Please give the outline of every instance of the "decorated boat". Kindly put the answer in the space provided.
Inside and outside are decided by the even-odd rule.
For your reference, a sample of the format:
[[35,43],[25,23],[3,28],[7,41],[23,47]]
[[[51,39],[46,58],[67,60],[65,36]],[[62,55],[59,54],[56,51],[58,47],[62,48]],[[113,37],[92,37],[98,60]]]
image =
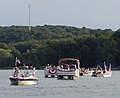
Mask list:
[[13,68],[14,72],[13,73],[9,78],[11,82],[11,85],[32,85],[37,84],[38,80],[37,76],[36,78],[36,73],[35,66],[26,64],[22,64],[18,58],[16,56],[16,60],[14,70]]
[[110,77],[112,75],[111,64],[107,63],[103,62],[105,63],[98,64],[96,69],[93,73],[92,76],[95,77]]
[[79,73],[80,65],[80,61],[78,59],[72,58],[62,58],[64,59],[60,59],[58,63],[57,74],[57,78],[60,79],[72,79],[70,80],[76,79],[80,76]]
[[57,77],[57,67],[53,66],[48,64],[44,69],[44,72],[45,78],[52,77]]

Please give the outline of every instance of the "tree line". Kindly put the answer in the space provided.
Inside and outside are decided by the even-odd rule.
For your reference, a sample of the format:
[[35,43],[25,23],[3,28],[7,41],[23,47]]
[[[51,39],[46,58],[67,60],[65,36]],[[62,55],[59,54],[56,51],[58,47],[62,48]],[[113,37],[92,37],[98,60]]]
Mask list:
[[15,61],[15,57],[18,57],[23,63],[32,64],[36,66],[38,68],[43,68],[47,63],[56,65],[58,64],[58,60],[62,58],[70,57],[79,59],[81,63],[81,67],[87,67],[85,68],[95,67],[99,63],[104,62],[104,61],[112,64],[112,67],[120,67],[120,29],[113,31],[110,29],[100,30],[102,29],[92,29],[84,27],[80,28],[68,26],[59,26],[61,25],[55,26],[49,25],[46,25],[42,26],[34,26],[31,31],[29,31],[27,26],[8,26],[0,27],[0,68],[12,68],[14,65]]

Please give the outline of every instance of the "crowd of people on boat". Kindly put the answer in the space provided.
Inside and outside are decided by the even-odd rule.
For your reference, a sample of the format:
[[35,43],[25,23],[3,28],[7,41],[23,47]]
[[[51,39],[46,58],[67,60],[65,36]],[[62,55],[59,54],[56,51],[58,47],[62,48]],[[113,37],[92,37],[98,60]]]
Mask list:
[[66,70],[75,70],[77,68],[76,64],[68,64],[62,63],[61,65],[57,67],[57,69]]
[[45,68],[46,69],[57,69],[57,67],[56,66],[51,64],[47,64]]
[[[13,76],[16,77],[27,77],[31,75],[28,71],[27,71],[23,72],[25,71],[21,72],[22,71],[18,68],[20,67],[15,67],[14,70]],[[32,69],[33,72],[32,73],[33,76],[36,76],[35,71],[36,71],[34,66]]]

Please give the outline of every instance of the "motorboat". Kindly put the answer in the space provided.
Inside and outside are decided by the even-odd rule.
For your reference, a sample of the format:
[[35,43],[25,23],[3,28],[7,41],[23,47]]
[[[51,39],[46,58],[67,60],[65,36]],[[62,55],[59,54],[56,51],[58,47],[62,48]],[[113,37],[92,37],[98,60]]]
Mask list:
[[53,66],[48,64],[44,69],[44,72],[45,78],[52,77],[52,78],[57,77],[57,67]]
[[103,62],[105,63],[101,64],[103,63],[97,65],[97,67],[95,71],[93,72],[92,76],[95,77],[111,77],[112,73],[111,66],[111,64]]
[[88,77],[89,76],[93,76],[92,75],[95,70],[95,68],[91,68],[89,69],[88,67],[87,72]]
[[11,82],[11,85],[32,85],[37,84],[38,80],[38,78],[36,76],[36,71],[34,66],[32,65],[27,66],[29,65],[27,64],[22,64],[18,62],[17,63],[14,68],[14,72],[13,73],[9,78]]
[[80,61],[78,59],[72,58],[63,58],[59,60],[58,63],[57,74],[57,78],[60,79],[69,79],[73,80],[78,78],[80,75],[79,76],[80,65]]

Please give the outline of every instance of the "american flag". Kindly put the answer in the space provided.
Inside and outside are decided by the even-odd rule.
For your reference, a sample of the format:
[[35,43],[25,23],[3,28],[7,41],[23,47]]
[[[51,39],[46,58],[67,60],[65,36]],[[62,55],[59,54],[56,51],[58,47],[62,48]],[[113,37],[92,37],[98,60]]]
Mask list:
[[21,64],[21,62],[16,56],[15,66],[18,66],[16,65]]

